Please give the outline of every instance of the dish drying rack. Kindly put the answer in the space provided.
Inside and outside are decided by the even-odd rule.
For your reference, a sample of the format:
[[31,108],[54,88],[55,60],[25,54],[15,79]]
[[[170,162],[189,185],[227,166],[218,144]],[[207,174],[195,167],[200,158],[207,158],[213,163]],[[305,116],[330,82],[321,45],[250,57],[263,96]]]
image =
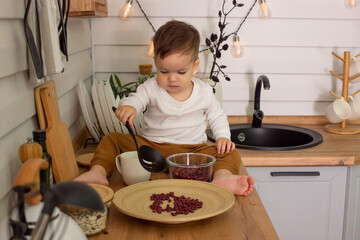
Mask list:
[[[330,69],[330,73],[339,79],[342,80],[342,96],[345,101],[348,101],[348,83],[354,80],[355,79],[360,77],[360,73],[357,74],[351,77],[349,77],[349,68],[350,62],[353,60],[350,58],[350,54],[349,50],[344,52],[344,56],[343,58],[336,54],[337,53],[332,52],[333,55],[343,62],[343,75],[342,77],[337,74],[331,70]],[[349,124],[347,123],[346,119],[339,123],[329,124],[325,125],[325,131],[332,133],[339,134],[355,134],[360,133],[360,127],[359,125]],[[332,95],[338,98],[342,98],[341,97],[335,93],[331,91],[329,91]],[[350,95],[355,96],[356,94],[360,92],[360,89]],[[360,57],[360,53],[355,56],[355,58]]]

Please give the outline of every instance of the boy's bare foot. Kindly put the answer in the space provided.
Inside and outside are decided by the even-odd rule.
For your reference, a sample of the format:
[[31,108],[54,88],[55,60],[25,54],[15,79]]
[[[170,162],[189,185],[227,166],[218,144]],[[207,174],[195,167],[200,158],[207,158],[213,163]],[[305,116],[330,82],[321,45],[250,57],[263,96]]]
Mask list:
[[[224,187],[233,193],[233,194],[238,195],[246,196],[251,193],[254,187],[255,181],[252,177],[248,176],[243,176],[228,174],[216,174],[215,172],[214,177],[212,183],[219,185]],[[218,170],[221,171],[223,170]]]
[[103,167],[96,165],[94,165],[89,171],[82,174],[81,175],[74,179],[74,181],[77,181],[87,183],[91,183],[103,185],[108,186],[109,184],[109,183],[106,177],[106,171]]

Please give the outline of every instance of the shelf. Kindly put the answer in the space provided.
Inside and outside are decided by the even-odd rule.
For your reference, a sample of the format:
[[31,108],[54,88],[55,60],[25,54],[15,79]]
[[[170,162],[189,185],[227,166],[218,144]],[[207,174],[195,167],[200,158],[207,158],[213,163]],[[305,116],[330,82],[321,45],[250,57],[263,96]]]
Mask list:
[[71,0],[70,3],[69,17],[86,16],[99,16],[99,17],[108,15],[108,5],[107,0]]

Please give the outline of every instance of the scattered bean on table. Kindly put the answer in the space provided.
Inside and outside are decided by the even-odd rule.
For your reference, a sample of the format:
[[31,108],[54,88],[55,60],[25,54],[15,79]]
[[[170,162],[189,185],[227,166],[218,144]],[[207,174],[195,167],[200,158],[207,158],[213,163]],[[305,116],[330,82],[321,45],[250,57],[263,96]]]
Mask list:
[[[168,212],[173,216],[175,216],[179,214],[183,214],[188,215],[186,214],[192,213],[198,209],[202,208],[203,204],[203,202],[202,202],[197,199],[193,199],[189,197],[187,197],[183,195],[179,196],[175,196],[173,192],[165,193],[155,194],[155,193],[150,196],[150,200],[154,202],[149,206],[152,210],[152,212],[160,214],[163,212]],[[165,205],[166,204],[165,208],[161,205]],[[170,203],[172,203],[172,206],[170,206]]]

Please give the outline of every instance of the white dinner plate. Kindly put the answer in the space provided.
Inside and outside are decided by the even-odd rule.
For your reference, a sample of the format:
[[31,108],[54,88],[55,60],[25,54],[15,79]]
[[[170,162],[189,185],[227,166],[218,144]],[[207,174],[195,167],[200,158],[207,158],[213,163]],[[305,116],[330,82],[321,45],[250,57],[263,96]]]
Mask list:
[[82,80],[80,80],[78,85],[77,87],[77,91],[80,104],[85,121],[88,130],[92,138],[94,138],[96,142],[100,142],[100,136],[97,125],[97,121],[93,108],[91,104],[90,99],[84,84]]
[[99,102],[97,91],[97,86],[96,88],[97,82],[97,80],[94,80],[92,87],[92,95],[95,109],[97,117],[99,121],[101,129],[104,134],[108,134],[109,132],[109,130],[107,128],[103,113]]
[[89,93],[83,81],[81,81],[81,88],[83,92],[83,95],[85,100],[86,108],[88,111],[90,119],[93,124],[94,127],[93,128],[98,138],[98,141],[102,140],[101,139],[100,127],[98,123],[98,122],[94,108],[93,104],[90,97]]
[[108,108],[111,113],[110,115],[113,123],[113,125],[117,133],[118,132],[123,133],[122,125],[121,124],[119,120],[116,116],[112,109],[113,105],[115,107],[117,107],[116,101],[110,84],[109,81],[104,81],[103,88],[107,104]]
[[113,114],[112,110],[110,113],[109,108],[108,108],[104,92],[102,85],[104,84],[104,80],[100,80],[96,86],[97,86],[97,90],[99,101],[104,117],[106,125],[110,133],[111,132],[115,132],[115,129],[110,114]]

